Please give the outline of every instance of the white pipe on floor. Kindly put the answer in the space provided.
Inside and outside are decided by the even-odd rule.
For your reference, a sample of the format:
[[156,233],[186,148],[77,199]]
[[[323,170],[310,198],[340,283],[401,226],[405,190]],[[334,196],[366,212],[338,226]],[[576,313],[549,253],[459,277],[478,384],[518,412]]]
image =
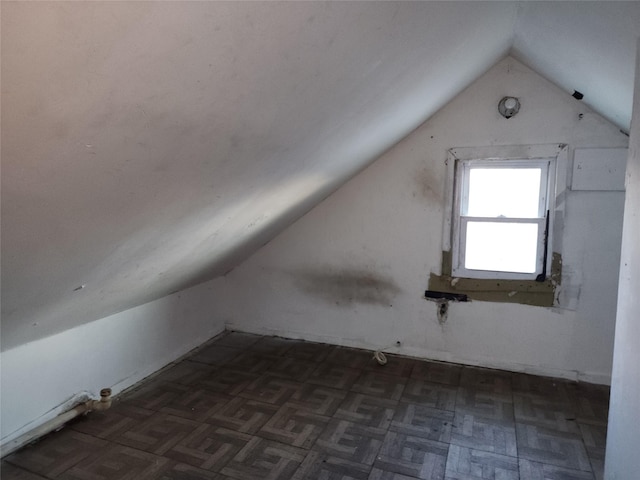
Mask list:
[[50,420],[30,431],[3,445],[0,452],[0,459],[10,454],[22,447],[53,431],[58,429],[66,423],[76,417],[94,411],[100,411],[107,410],[111,405],[111,388],[105,388],[100,391],[100,400],[92,400],[82,403]]

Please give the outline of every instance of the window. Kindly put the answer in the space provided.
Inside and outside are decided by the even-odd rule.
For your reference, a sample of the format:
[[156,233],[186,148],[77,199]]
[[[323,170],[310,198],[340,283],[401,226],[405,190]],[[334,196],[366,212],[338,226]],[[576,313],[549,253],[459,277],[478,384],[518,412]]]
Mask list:
[[562,237],[568,165],[568,147],[564,144],[530,145],[450,148],[446,162],[447,176],[442,243],[442,264],[440,272],[430,272],[425,298],[447,298],[452,294],[472,300],[514,303],[549,307],[554,305],[562,277]]
[[555,164],[550,158],[529,158],[525,159],[473,159],[459,160],[456,165],[453,234],[452,276],[470,278],[545,279],[548,253],[549,213],[550,172]]

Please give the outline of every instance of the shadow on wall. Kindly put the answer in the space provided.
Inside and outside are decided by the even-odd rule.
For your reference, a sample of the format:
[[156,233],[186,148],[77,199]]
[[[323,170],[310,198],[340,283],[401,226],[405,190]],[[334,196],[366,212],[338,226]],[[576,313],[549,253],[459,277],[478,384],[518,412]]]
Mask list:
[[329,268],[325,271],[302,271],[293,274],[296,286],[302,291],[338,306],[346,307],[356,304],[363,304],[385,306],[392,306],[393,299],[400,291],[394,280],[386,276],[362,269],[339,269]]

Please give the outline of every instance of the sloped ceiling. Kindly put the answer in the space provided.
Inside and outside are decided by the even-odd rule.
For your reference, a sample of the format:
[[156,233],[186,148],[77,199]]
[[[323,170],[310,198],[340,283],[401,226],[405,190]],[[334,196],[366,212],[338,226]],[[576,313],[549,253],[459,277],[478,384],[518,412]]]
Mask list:
[[2,2],[2,350],[121,311],[225,273],[438,110],[509,51],[571,93],[575,88],[585,94],[585,101],[626,130],[631,114],[635,38],[640,34],[640,3],[521,4],[506,2],[302,2],[298,3],[200,2]]

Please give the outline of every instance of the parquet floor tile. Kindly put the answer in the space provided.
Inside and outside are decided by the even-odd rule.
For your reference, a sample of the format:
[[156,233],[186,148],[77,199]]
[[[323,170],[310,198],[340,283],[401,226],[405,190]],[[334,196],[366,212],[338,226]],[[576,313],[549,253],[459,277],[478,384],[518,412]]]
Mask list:
[[418,404],[443,410],[455,411],[457,392],[457,388],[454,386],[422,380],[413,379],[409,379],[404,390],[401,400],[411,403]]
[[425,480],[441,480],[444,476],[449,444],[398,432],[388,432],[374,466],[379,469],[389,472],[393,472]]
[[303,449],[256,437],[253,437],[251,441],[222,469],[221,473],[230,477],[240,480],[253,480],[257,479],[270,480],[290,480],[308,453]]
[[259,437],[275,440],[282,443],[308,449],[313,445],[328,423],[329,417],[322,416],[311,412],[305,409],[298,408],[292,404],[285,403],[265,424],[258,433]]
[[240,393],[251,383],[260,378],[260,375],[236,370],[228,368],[220,368],[200,381],[196,386],[233,396]]
[[316,451],[311,451],[305,458],[302,464],[291,479],[294,480],[367,480],[369,476],[370,467],[353,462],[342,458],[332,457],[324,453]]
[[573,405],[567,401],[559,402],[541,395],[514,394],[514,413],[516,421],[529,424],[533,424],[552,429],[564,432],[579,434],[579,429],[576,420],[576,414]]
[[373,468],[369,477],[368,480],[415,480],[416,477],[404,475],[396,472],[389,471],[385,471],[381,469],[377,468]]
[[373,360],[373,352],[304,341],[231,332],[216,338],[113,400],[112,409],[77,418],[61,430],[3,459],[0,469],[3,480],[420,480],[603,480],[609,388],[557,379],[387,355],[388,363],[382,366]]
[[145,383],[138,387],[133,389],[125,394],[119,401],[123,404],[145,409],[158,411],[164,406],[179,397],[189,392],[189,386],[171,383],[167,383],[153,378],[151,381]]
[[33,473],[50,478],[56,478],[61,474],[81,461],[89,458],[93,458],[99,455],[103,449],[111,447],[107,441],[69,429],[65,429],[47,436],[34,445],[28,446],[5,458],[9,462],[15,466],[19,466]]
[[517,458],[483,451],[476,450],[456,445],[451,445],[449,449],[446,468],[446,479],[451,480],[519,480],[519,467]]
[[78,417],[68,424],[67,426],[73,430],[104,439],[112,439],[146,420],[156,413],[152,410],[141,408],[131,404],[115,401],[110,409],[111,410],[94,412],[88,415]]
[[29,471],[15,466],[8,462],[3,461],[0,465],[0,477],[3,480],[46,480],[45,477],[32,473]]
[[393,418],[394,412],[398,402],[389,399],[354,393],[353,392],[348,394],[336,413],[335,417],[379,428],[388,428]]
[[171,415],[163,414],[157,414],[128,430],[115,439],[117,443],[158,455],[162,455],[170,449],[181,440],[199,428],[202,424],[195,421]]
[[283,357],[270,366],[267,372],[268,374],[300,382],[307,380],[318,366],[316,362],[309,361],[288,357]]
[[390,431],[400,432],[442,442],[449,443],[451,439],[452,429],[454,417],[454,413],[449,411],[441,410],[427,406],[401,402],[395,411],[395,415],[390,427]]
[[286,378],[282,378],[267,373],[259,377],[242,389],[240,396],[257,401],[269,403],[277,405],[281,405],[285,402],[300,388],[301,384]]
[[439,362],[417,362],[414,366],[410,377],[419,380],[456,386],[460,385],[460,379],[463,367],[459,365],[450,364]]
[[223,467],[254,438],[250,435],[206,424],[202,424],[193,432],[172,446],[165,455],[170,458],[202,469],[218,471]]
[[306,382],[344,390],[350,389],[361,374],[361,370],[331,363],[323,362],[317,366],[308,378]]
[[270,368],[275,363],[279,360],[279,357],[272,357],[261,354],[257,354],[250,350],[245,350],[226,364],[227,367],[232,369],[250,373],[259,374],[264,372]]
[[469,413],[502,422],[514,422],[514,412],[513,399],[512,395],[501,393],[493,393],[482,390],[477,390],[467,387],[459,387],[456,398],[456,404],[455,411],[460,412]]
[[124,446],[114,446],[99,456],[82,461],[58,477],[62,480],[148,480],[156,477],[171,461],[167,458]]
[[202,388],[197,389],[193,388],[186,392],[179,397],[175,398],[170,402],[163,406],[159,411],[167,414],[189,419],[202,421],[208,418],[216,412],[223,408],[234,397],[221,393],[212,391]]
[[357,380],[351,388],[352,391],[383,398],[387,398],[393,400],[399,400],[404,390],[407,380],[406,378],[388,375],[371,371],[365,371]]
[[308,383],[304,383],[292,394],[288,401],[291,404],[308,410],[319,415],[329,416],[333,416],[347,395],[346,391],[336,389]]
[[507,422],[500,422],[469,413],[457,412],[455,418],[451,436],[451,443],[456,445],[499,454],[517,457],[517,449],[515,423]]
[[516,427],[519,457],[528,460],[578,470],[591,471],[590,463],[581,436],[570,433],[517,422]]
[[542,396],[550,400],[561,402],[566,402],[570,401],[572,388],[569,382],[565,380],[519,373],[512,373],[512,388],[514,393],[519,393]]
[[159,475],[154,479],[158,480],[224,480],[224,477],[211,471],[200,469],[186,464],[173,462],[171,465],[161,471]]
[[207,422],[244,433],[255,434],[278,410],[278,406],[240,397],[235,397],[224,406],[212,412],[206,419]]
[[593,473],[582,471],[569,469],[556,466],[539,463],[524,459],[520,459],[520,480],[594,480]]
[[380,449],[386,433],[385,429],[368,426],[354,423],[344,420],[336,419],[332,419],[316,442],[314,449],[325,452],[328,456],[343,458],[360,464],[369,465],[373,464]]
[[497,394],[510,394],[512,391],[512,374],[504,371],[490,369],[473,367],[463,367],[460,379],[460,386]]

